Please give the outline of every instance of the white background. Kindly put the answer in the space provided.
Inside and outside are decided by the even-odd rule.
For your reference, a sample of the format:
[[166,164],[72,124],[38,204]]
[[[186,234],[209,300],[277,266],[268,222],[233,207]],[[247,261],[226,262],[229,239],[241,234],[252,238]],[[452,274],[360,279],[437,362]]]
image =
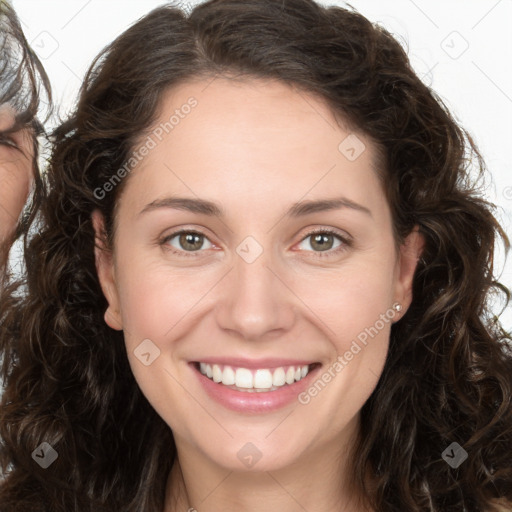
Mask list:
[[[487,194],[489,199],[499,207],[498,216],[508,234],[512,237],[512,175],[509,154],[512,141],[512,0],[387,0],[352,0],[351,5],[371,20],[379,23],[389,30],[407,47],[411,62],[419,76],[439,94],[461,123],[472,134],[484,157],[491,172]],[[56,102],[60,107],[60,115],[64,116],[72,107],[84,73],[98,52],[131,24],[162,2],[152,0],[12,0],[28,40],[39,55],[51,79]],[[496,265],[496,270],[505,286],[512,287],[512,255],[505,266],[501,250]],[[500,317],[507,330],[512,330],[512,306]],[[321,1],[325,5],[346,5],[338,1]],[[183,5],[192,6],[198,2],[191,1]]]

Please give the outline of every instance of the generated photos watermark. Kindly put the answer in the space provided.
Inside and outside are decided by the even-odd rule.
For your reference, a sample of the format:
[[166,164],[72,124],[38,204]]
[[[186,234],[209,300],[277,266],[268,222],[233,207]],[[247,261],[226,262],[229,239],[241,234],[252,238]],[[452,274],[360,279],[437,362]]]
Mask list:
[[[306,405],[310,403],[312,398],[316,397],[325,387],[329,382],[337,376],[349,363],[368,343],[369,339],[372,339],[380,333],[394,318],[397,313],[397,308],[398,304],[395,304],[379,317],[372,326],[366,328],[357,335],[356,339],[353,340],[349,349],[342,355],[338,355],[337,359],[321,374],[309,388],[298,395],[298,400],[302,405]],[[360,342],[363,346],[361,348]]]
[[93,193],[96,199],[101,200],[105,198],[108,193],[113,191],[118,184],[129,174],[131,173],[137,164],[138,164],[163,140],[164,136],[168,134],[185,119],[198,104],[197,98],[189,97],[187,101],[174,111],[167,121],[160,123],[147,137],[144,143],[137,149],[132,151],[131,155],[125,162],[101,187],[97,187]]

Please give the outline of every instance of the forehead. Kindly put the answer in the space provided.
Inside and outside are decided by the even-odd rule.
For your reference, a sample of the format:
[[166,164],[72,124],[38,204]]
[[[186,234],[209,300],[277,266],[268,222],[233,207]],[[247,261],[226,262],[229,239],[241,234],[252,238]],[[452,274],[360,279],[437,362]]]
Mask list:
[[224,202],[228,196],[238,207],[269,208],[268,199],[264,205],[257,199],[272,197],[276,202],[298,200],[307,195],[311,197],[349,191],[354,201],[360,201],[381,194],[376,171],[377,152],[375,146],[363,134],[352,132],[321,98],[298,89],[292,85],[276,81],[255,79],[237,80],[226,78],[186,81],[163,94],[155,124],[140,138],[136,151],[146,146],[145,156],[140,159],[130,176],[125,200],[142,205],[162,195],[171,193],[215,197]]
[[[243,141],[246,148],[251,144],[264,143],[267,151],[279,144],[288,147],[298,144],[301,150],[314,149],[314,142],[323,140],[325,144],[338,142],[340,132],[350,132],[340,119],[336,119],[332,111],[323,99],[299,89],[294,85],[280,81],[255,78],[235,78],[221,77],[212,79],[199,78],[181,84],[173,88],[163,95],[158,120],[152,130],[169,122],[173,113],[179,114],[183,110],[185,114],[173,119],[171,131],[162,135],[182,141],[186,140],[196,147],[200,146],[202,135],[209,135],[208,140],[230,145],[229,137],[236,135],[237,141]],[[189,101],[197,101],[197,106],[192,109],[186,108]],[[191,124],[198,137],[189,138]],[[305,146],[301,146],[304,141],[309,143]],[[337,143],[332,150],[337,151]],[[269,143],[275,140],[275,144]]]

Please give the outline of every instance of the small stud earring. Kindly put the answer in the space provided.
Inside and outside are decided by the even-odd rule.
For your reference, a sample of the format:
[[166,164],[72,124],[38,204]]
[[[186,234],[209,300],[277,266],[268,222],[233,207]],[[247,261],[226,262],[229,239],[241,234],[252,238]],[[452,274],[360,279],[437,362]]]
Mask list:
[[393,305],[393,309],[398,313],[402,311],[402,305],[400,303],[396,303]]

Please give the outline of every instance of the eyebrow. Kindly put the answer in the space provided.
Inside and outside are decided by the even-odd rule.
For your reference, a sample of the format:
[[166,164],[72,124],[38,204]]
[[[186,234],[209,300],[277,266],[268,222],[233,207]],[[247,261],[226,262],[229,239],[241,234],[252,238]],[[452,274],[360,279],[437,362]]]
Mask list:
[[[138,215],[163,208],[177,209],[199,214],[221,218],[225,218],[225,212],[221,206],[213,202],[204,199],[181,197],[169,197],[155,200],[145,206]],[[288,210],[285,215],[290,218],[297,218],[319,212],[329,211],[343,208],[347,208],[367,214],[371,217],[372,213],[368,208],[345,197],[337,197],[332,199],[312,200],[307,200],[294,203]]]

